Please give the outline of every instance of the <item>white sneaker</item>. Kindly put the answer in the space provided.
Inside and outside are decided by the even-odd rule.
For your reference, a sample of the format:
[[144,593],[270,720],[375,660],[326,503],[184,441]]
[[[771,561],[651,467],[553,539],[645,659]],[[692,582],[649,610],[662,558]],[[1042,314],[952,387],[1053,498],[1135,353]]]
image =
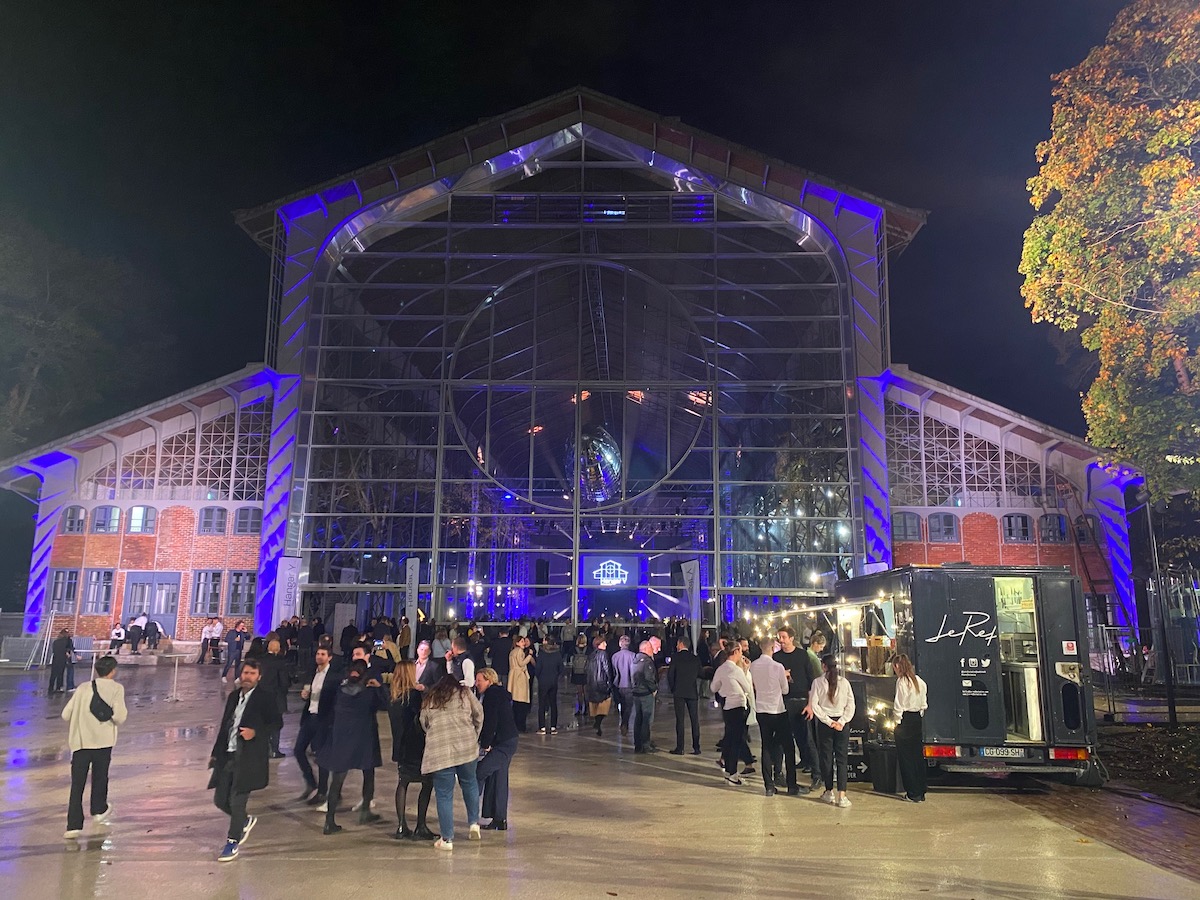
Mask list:
[[99,825],[109,825],[114,811],[113,807],[110,803],[105,811],[92,817],[93,822]]
[[725,779],[729,784],[734,785],[742,785],[743,783],[740,777],[736,774],[726,774]]
[[836,801],[835,805],[840,808],[848,808],[852,806],[852,804],[848,796],[843,796]]
[[[361,797],[360,800],[352,806],[352,811],[361,811],[363,804]],[[373,798],[370,803],[370,809],[374,810],[377,806],[377,801]]]
[[820,797],[821,802],[834,803],[836,802],[836,796],[832,790],[826,790]]
[[326,813],[328,810],[328,801],[327,801],[320,804],[315,807],[315,811],[322,813]]
[[70,829],[64,832],[64,839],[70,840],[73,839],[77,839],[82,836],[83,832],[82,829]]
[[469,826],[468,839],[472,841],[481,841],[481,832],[480,825],[477,823]]
[[435,849],[445,851],[453,851],[453,841],[446,841],[439,837],[434,843],[433,845]]

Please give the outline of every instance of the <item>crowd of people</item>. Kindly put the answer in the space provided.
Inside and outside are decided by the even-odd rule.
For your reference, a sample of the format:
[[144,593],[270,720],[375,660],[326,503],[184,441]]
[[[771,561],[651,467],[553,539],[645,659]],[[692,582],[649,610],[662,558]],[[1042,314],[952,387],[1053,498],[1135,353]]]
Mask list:
[[[823,786],[822,800],[847,808],[848,726],[856,711],[853,692],[822,632],[813,631],[805,648],[786,624],[765,641],[752,641],[733,632],[714,637],[705,631],[695,647],[687,621],[669,621],[650,628],[622,628],[600,620],[579,628],[526,620],[488,632],[474,624],[419,622],[415,635],[406,619],[376,618],[362,627],[347,624],[335,642],[320,620],[295,618],[262,637],[249,638],[248,623],[238,620],[226,631],[218,619],[211,623],[225,645],[221,681],[231,672],[236,688],[227,696],[209,760],[214,803],[229,819],[227,840],[217,859],[233,861],[259,820],[247,810],[250,795],[269,786],[270,760],[285,757],[279,746],[290,690],[299,687],[300,723],[291,748],[305,786],[296,801],[324,814],[323,835],[338,835],[347,775],[359,773],[362,797],[351,807],[360,826],[377,825],[376,771],[382,764],[379,714],[386,711],[397,778],[394,799],[397,841],[430,841],[437,850],[452,851],[455,837],[454,790],[461,794],[469,840],[480,840],[482,831],[509,829],[509,772],[536,695],[538,735],[558,735],[558,689],[563,680],[574,686],[573,728],[603,737],[605,719],[631,740],[636,755],[658,752],[651,733],[660,689],[665,684],[675,712],[675,755],[702,755],[699,704],[711,695],[723,718],[717,763],[727,784],[736,786],[760,769],[765,794],[803,795]],[[98,825],[108,822],[107,767],[117,728],[127,714],[110,686],[117,661],[109,655],[96,662],[97,680],[76,690],[63,714],[72,724],[72,751],[88,751],[72,764],[72,794],[66,837],[78,837],[82,824],[82,794],[89,767],[93,776],[92,813]],[[925,794],[921,723],[928,692],[906,656],[895,657],[897,748],[908,799],[921,803]],[[116,710],[98,730],[84,720],[96,712],[86,693],[90,690]],[[409,787],[416,787],[415,819],[409,816]],[[758,755],[750,745],[751,727],[758,725]],[[429,827],[430,800],[435,801],[436,829]],[[214,650],[209,636],[198,663]]]

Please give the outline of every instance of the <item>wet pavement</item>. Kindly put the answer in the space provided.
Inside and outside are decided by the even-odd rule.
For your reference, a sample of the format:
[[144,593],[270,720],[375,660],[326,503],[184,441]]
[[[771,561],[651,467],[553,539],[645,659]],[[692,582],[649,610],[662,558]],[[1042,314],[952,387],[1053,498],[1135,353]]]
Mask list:
[[[996,792],[966,787],[931,788],[927,804],[913,805],[852,785],[853,808],[839,811],[810,798],[764,797],[757,775],[739,789],[724,784],[711,749],[721,730],[711,707],[703,716],[704,757],[637,756],[612,727],[601,740],[590,731],[565,730],[553,737],[523,736],[513,767],[509,832],[485,832],[481,844],[457,841],[451,854],[388,837],[397,824],[389,805],[396,775],[390,763],[379,771],[377,792],[384,823],[362,827],[346,812],[342,835],[322,836],[320,814],[294,801],[302,785],[293,759],[273,761],[271,787],[251,797],[250,810],[262,818],[236,862],[216,863],[228,821],[211,805],[205,766],[225,692],[214,666],[180,665],[179,702],[171,702],[171,668],[121,668],[131,714],[114,751],[110,797],[117,814],[108,830],[88,825],[83,840],[63,841],[69,773],[61,697],[44,697],[47,674],[0,671],[0,895],[6,898],[277,897],[344,892],[352,883],[373,895],[412,887],[431,895],[551,897],[749,897],[780,898],[840,896],[1106,900],[1110,898],[1200,898],[1200,881],[1185,877],[1189,867],[1155,863],[1154,849],[1179,839],[1178,811],[1115,810],[1088,800],[1096,794],[1109,804],[1112,796],[1073,789]],[[659,702],[654,739],[665,749],[674,744],[670,702]],[[289,751],[299,714],[287,716],[282,747]],[[346,793],[355,800],[359,781],[351,774]]]

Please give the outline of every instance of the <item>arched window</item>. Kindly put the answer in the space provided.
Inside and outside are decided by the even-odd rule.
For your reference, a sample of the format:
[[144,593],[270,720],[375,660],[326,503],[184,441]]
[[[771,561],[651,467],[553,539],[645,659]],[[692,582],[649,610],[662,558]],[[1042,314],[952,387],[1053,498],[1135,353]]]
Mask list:
[[920,516],[913,512],[895,512],[892,517],[892,536],[893,542],[921,542],[921,523]]
[[83,507],[79,506],[68,506],[63,513],[61,531],[65,534],[80,534],[84,532],[85,528],[86,513]]
[[957,543],[959,539],[958,518],[952,513],[935,513],[928,516],[929,539],[930,543]]
[[262,529],[262,510],[257,507],[243,507],[236,510],[235,518],[235,529],[234,533],[239,535],[260,534]]
[[226,534],[227,510],[220,507],[207,507],[200,510],[199,523],[199,534],[204,535]]
[[1039,534],[1042,543],[1066,543],[1069,539],[1068,520],[1063,514],[1047,514],[1040,517],[1039,522]]
[[127,532],[131,534],[153,534],[156,526],[156,508],[144,506],[135,506],[130,509],[127,516]]
[[116,533],[119,528],[119,520],[120,512],[117,507],[109,506],[102,506],[94,509],[92,515],[92,533]]
[[1100,531],[1096,517],[1089,514],[1077,516],[1075,521],[1076,537],[1081,544],[1091,544],[1095,541],[1100,541]]
[[1032,523],[1031,518],[1026,514],[1013,514],[1003,515],[1002,521],[1003,537],[1006,543],[1028,543],[1033,541]]

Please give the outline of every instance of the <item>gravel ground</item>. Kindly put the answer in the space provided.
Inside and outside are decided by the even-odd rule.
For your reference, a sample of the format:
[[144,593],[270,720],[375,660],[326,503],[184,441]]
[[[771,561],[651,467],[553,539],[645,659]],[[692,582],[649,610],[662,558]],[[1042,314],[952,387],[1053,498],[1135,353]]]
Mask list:
[[1113,780],[1177,803],[1200,809],[1200,726],[1182,725],[1173,731],[1163,726],[1131,725],[1127,726],[1102,726],[1099,730],[1101,758]]

